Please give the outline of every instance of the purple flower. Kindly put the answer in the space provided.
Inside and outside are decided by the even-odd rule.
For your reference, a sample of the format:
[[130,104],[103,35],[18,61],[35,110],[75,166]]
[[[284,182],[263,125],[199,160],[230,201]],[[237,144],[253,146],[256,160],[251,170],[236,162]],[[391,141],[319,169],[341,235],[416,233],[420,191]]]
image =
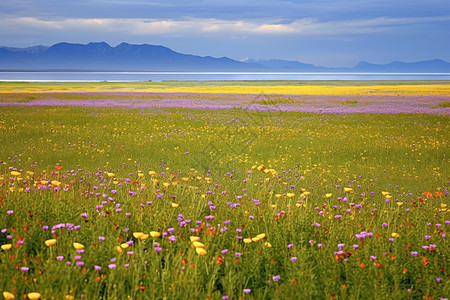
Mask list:
[[59,261],[62,261],[64,258],[64,256],[58,256],[55,258]]
[[102,236],[99,236],[98,238],[100,242],[102,242],[106,240],[106,238]]
[[21,267],[21,271],[24,273],[28,271],[30,269],[27,267]]
[[278,276],[273,276],[272,278],[274,282],[275,280],[275,282],[279,280],[281,278],[280,275],[276,275]]
[[226,254],[227,254],[229,250],[227,249],[225,249],[220,252],[225,255]]
[[78,261],[77,263],[76,261],[76,266],[84,266],[84,262],[80,261]]
[[8,210],[7,213],[9,215],[13,214],[14,213],[13,210]]
[[439,283],[442,279],[443,278],[436,278],[436,281]]
[[251,289],[244,289],[244,291],[243,289],[244,293],[249,294],[251,291]]
[[418,254],[418,252],[416,251],[412,251],[411,254],[412,256],[416,257]]
[[431,239],[431,236],[427,235],[425,235],[425,239],[427,240]]
[[115,269],[117,267],[116,264],[109,264],[108,267],[110,269]]
[[130,256],[134,254],[134,252],[133,251],[129,251],[128,250],[127,255],[131,255]]
[[99,266],[95,265],[94,267],[95,271],[100,271],[102,269],[101,266]]
[[295,245],[292,244],[288,244],[287,247],[288,248],[290,249],[291,248]]
[[168,238],[171,242],[175,242],[177,238],[175,238],[177,237],[173,235]]
[[340,250],[345,247],[345,244],[338,244],[338,246],[339,250]]
[[241,257],[242,254],[237,252],[235,254],[236,257]]
[[374,261],[378,258],[375,256],[370,256],[370,258],[373,262]]
[[388,226],[388,224],[387,223],[383,223],[382,226],[382,227],[387,228]]
[[74,257],[74,260],[79,260],[82,258],[80,257],[82,256],[78,255]]
[[297,257],[292,257],[291,260],[293,262],[295,262],[297,259]]
[[156,246],[154,250],[158,253],[162,251],[162,248],[158,247],[157,248]]

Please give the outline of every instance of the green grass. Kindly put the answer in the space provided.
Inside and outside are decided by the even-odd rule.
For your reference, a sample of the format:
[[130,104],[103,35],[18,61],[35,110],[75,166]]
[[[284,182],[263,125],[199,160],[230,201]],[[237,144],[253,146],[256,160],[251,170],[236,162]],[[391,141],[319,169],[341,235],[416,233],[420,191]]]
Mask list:
[[[3,107],[0,111],[0,196],[1,200],[0,217],[0,245],[12,244],[12,249],[0,252],[0,290],[14,292],[17,299],[32,291],[41,293],[43,299],[62,299],[67,295],[89,299],[220,299],[224,296],[260,299],[419,299],[423,297],[444,298],[450,294],[448,240],[448,197],[450,152],[448,146],[450,131],[448,116],[406,114],[402,115],[326,115],[289,112],[250,112],[243,110],[217,110],[54,107]],[[133,237],[133,232],[169,232],[178,239],[172,242],[166,236],[141,240]],[[198,256],[189,238],[193,235],[199,236],[207,252],[206,256]],[[263,240],[247,244],[235,237],[250,238],[265,232]],[[53,226],[63,223],[82,226],[70,232],[67,227],[51,231]],[[72,245],[73,241],[85,244],[85,253],[78,254]],[[127,241],[135,241],[119,255],[115,248]],[[361,240],[354,236],[364,231],[374,235]],[[56,238],[55,246],[46,247],[44,240]],[[437,245],[434,251],[422,249],[430,244]],[[156,253],[154,242],[158,242],[162,252]],[[22,174],[18,177],[10,173],[15,169]],[[344,187],[352,187],[353,193],[344,192]],[[181,228],[180,221],[192,220]],[[76,261],[83,261],[85,266],[75,266]],[[388,202],[382,192],[390,192]],[[345,244],[340,255],[338,244]],[[154,170],[159,176],[148,175]],[[95,272],[94,265],[103,267]],[[248,296],[243,290],[252,289]],[[100,243],[99,236],[107,238]]]

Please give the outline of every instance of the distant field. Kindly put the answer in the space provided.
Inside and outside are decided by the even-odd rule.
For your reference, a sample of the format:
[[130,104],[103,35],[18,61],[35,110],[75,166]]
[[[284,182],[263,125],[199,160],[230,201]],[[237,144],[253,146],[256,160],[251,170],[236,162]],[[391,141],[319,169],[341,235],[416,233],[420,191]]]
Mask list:
[[[6,298],[22,299],[26,293],[38,292],[42,299],[245,299],[441,299],[450,296],[449,240],[450,222],[449,208],[450,160],[449,84],[444,82],[377,82],[375,87],[361,82],[321,82],[317,85],[273,82],[226,82],[136,83],[0,83],[0,290]],[[288,91],[323,91],[322,95],[282,94]],[[329,94],[334,90],[353,94]]]
[[117,91],[156,92],[202,93],[274,94],[297,95],[435,95],[450,96],[450,81],[335,81],[163,81],[161,82],[102,82],[98,83],[92,82],[61,83],[5,82],[0,82],[0,91],[9,93],[20,92],[57,92],[80,91]]

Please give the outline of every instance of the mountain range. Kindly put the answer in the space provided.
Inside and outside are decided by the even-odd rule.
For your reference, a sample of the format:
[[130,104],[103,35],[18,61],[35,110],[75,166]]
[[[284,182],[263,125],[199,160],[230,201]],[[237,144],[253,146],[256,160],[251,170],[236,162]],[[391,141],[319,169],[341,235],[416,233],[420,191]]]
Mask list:
[[93,42],[85,45],[62,42],[51,46],[36,46],[24,48],[0,47],[0,70],[7,71],[67,70],[76,71],[230,71],[243,72],[247,71],[258,72],[382,72],[391,73],[395,72],[444,73],[450,72],[450,63],[440,59],[415,62],[394,62],[387,64],[373,64],[366,62],[362,62],[351,68],[332,68],[302,63],[298,61],[293,61],[273,59],[265,60],[246,59],[241,61],[234,60],[226,57],[216,58],[209,56],[204,57],[195,55],[178,53],[164,46],[146,44],[138,45],[122,43],[114,48],[104,42]]

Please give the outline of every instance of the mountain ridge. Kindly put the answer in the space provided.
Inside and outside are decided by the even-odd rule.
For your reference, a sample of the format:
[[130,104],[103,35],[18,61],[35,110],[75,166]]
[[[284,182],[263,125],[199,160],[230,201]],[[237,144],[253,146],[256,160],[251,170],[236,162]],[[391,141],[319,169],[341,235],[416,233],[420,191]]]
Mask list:
[[123,42],[114,47],[104,42],[92,42],[85,44],[63,42],[48,46],[40,45],[22,48],[0,46],[0,70],[69,70],[135,71],[256,71],[265,72],[270,71],[293,72],[394,72],[443,73],[450,72],[450,63],[440,59],[436,59],[414,62],[406,62],[396,61],[386,64],[375,64],[363,61],[352,67],[342,68],[318,66],[297,61],[274,59],[247,59],[239,61],[224,57],[218,58],[214,57],[180,53],[161,45],[142,44],[138,45]]

